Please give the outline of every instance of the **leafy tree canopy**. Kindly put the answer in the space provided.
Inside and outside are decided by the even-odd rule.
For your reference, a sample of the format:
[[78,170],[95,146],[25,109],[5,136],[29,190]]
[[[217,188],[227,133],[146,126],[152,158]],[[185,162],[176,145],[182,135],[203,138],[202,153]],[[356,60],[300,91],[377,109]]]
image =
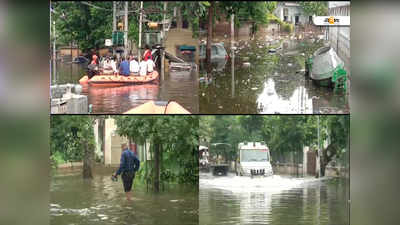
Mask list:
[[307,15],[326,16],[328,12],[328,2],[326,1],[300,1],[299,3],[302,8]]

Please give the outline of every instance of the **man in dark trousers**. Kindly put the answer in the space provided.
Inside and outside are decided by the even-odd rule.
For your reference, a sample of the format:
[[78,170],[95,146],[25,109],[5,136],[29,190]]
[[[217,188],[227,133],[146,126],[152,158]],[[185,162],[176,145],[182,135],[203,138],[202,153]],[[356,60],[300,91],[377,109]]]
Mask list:
[[120,174],[122,173],[121,177],[123,182],[124,190],[125,191],[127,200],[130,201],[131,199],[131,192],[133,181],[136,171],[138,171],[140,167],[140,162],[138,158],[136,157],[135,153],[131,151],[126,143],[123,143],[121,146],[123,151],[121,155],[120,164],[118,171],[112,176],[116,177]]

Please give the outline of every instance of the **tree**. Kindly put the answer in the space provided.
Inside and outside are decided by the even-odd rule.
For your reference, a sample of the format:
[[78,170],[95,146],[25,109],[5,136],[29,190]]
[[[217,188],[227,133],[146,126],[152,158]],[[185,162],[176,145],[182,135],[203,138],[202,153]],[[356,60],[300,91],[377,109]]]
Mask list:
[[115,118],[117,126],[117,130],[120,135],[126,136],[138,143],[144,143],[149,141],[151,145],[151,151],[153,159],[153,173],[152,177],[154,189],[157,193],[160,189],[160,178],[167,176],[177,177],[178,181],[182,183],[189,183],[198,184],[198,142],[199,138],[198,133],[198,118],[193,116],[116,116]]
[[277,7],[277,2],[275,1],[267,1],[266,4],[266,6],[269,12],[272,13],[274,12]]
[[320,159],[320,164],[321,176],[325,176],[325,172],[327,164],[335,158],[341,157],[347,150],[349,146],[348,147],[349,141],[349,126],[350,120],[349,116],[326,116],[323,122],[326,129],[323,135],[324,139],[330,139],[330,142],[326,148],[322,150],[322,156]]
[[328,12],[328,5],[327,7],[328,2],[320,1],[300,1],[299,3],[302,8],[307,15],[326,16]]
[[92,178],[92,168],[95,144],[94,143],[93,125],[94,121],[94,117],[88,116],[51,116],[50,125],[51,126],[50,133],[50,158],[53,159],[54,154],[60,153],[65,161],[71,161],[83,160],[83,178]]
[[76,42],[83,51],[87,51],[94,48],[99,48],[103,46],[106,38],[111,37],[112,29],[112,2],[93,2],[91,4],[97,7],[93,7],[79,2],[68,2],[53,2],[51,3],[55,11],[54,18],[56,25],[56,32],[58,35],[58,39],[60,43],[67,43]]

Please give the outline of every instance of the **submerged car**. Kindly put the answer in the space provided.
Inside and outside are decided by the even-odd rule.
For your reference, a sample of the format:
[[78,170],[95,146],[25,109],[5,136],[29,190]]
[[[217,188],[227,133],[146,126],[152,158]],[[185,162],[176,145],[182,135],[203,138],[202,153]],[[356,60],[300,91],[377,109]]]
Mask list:
[[236,173],[239,176],[252,176],[250,177],[259,176],[270,176],[274,174],[272,169],[269,149],[264,142],[242,142],[244,143],[239,143],[238,147],[239,151],[239,160]]
[[83,56],[79,56],[75,58],[74,57],[73,63],[80,64],[81,64],[89,62],[89,59]]
[[[223,43],[212,43],[211,46],[211,59],[212,61],[217,60],[226,60],[230,57],[229,56],[225,48]],[[200,48],[199,57],[201,59],[205,59],[206,57],[206,44],[200,44]]]

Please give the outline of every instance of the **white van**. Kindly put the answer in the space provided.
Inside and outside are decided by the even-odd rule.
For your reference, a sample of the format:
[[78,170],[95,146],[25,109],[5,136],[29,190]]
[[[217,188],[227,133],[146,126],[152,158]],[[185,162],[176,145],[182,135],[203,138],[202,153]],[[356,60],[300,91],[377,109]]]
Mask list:
[[239,143],[238,147],[239,151],[239,160],[237,168],[236,174],[240,176],[269,176],[273,175],[272,167],[270,161],[270,154],[269,149],[264,142],[242,142],[244,143]]

